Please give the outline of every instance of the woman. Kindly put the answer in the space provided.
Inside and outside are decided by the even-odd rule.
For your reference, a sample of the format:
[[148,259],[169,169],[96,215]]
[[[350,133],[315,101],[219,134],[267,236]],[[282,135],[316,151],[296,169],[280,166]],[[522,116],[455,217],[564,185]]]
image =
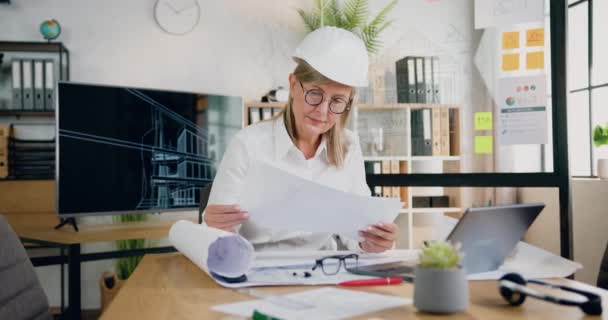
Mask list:
[[326,186],[361,195],[370,196],[370,191],[365,180],[364,164],[357,136],[344,127],[351,110],[352,101],[355,93],[354,87],[367,85],[368,58],[366,48],[360,38],[346,30],[332,27],[323,27],[309,34],[297,48],[294,56],[297,66],[289,78],[290,97],[286,108],[270,121],[264,121],[241,130],[232,140],[225,153],[215,178],[203,219],[208,226],[239,233],[250,241],[257,250],[272,250],[301,249],[318,250],[343,248],[368,252],[382,252],[394,246],[399,228],[393,223],[379,223],[359,231],[363,241],[332,235],[304,232],[284,232],[263,228],[248,220],[248,213],[242,211],[237,203],[241,185],[249,168],[254,161],[264,161],[293,174]]

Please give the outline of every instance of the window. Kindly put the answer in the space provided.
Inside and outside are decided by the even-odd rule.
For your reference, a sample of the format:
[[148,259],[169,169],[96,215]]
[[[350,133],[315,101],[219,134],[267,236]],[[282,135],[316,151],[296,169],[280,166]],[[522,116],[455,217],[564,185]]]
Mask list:
[[594,126],[608,124],[608,42],[605,35],[608,31],[608,21],[604,18],[608,13],[608,1],[581,0],[577,1],[569,0],[568,19],[568,85],[569,89],[568,106],[568,125],[570,129],[568,133],[568,138],[570,161],[570,171],[573,176],[588,176],[596,174],[596,164],[598,157],[605,157],[608,153],[606,148],[594,148],[591,135]]

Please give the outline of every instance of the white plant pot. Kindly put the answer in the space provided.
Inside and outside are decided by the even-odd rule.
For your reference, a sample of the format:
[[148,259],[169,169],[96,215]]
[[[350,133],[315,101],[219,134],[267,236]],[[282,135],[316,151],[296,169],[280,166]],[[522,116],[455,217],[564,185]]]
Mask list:
[[601,158],[597,160],[597,174],[600,179],[604,180],[608,180],[608,159],[601,159]]
[[468,308],[469,302],[469,289],[464,268],[442,269],[438,269],[417,267],[415,271],[414,300],[414,306],[420,311],[435,313],[448,313],[463,312]]

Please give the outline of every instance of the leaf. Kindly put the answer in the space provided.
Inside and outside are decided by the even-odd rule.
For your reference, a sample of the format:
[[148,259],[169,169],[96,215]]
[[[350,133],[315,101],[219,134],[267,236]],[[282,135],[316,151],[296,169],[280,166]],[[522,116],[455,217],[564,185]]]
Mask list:
[[607,123],[605,128],[601,127],[603,126],[598,125],[594,128],[593,132],[592,137],[595,147],[599,147],[603,145],[608,145],[608,125]]
[[367,25],[362,31],[362,38],[367,48],[368,52],[372,53],[377,53],[381,47],[382,43],[378,38],[378,34],[379,34],[377,30],[374,26],[370,25]]
[[319,26],[319,18],[313,14],[312,13],[308,13],[301,9],[297,10],[305,25],[308,30],[308,31],[312,31],[316,30]]
[[368,15],[368,4],[367,0],[346,0],[344,4],[344,20],[345,18],[344,28],[351,31],[355,29],[360,28],[365,24],[365,21]]
[[[376,15],[376,16],[367,26],[371,26],[376,29],[379,34],[384,28],[388,26],[385,22],[388,14],[396,5],[398,1],[399,0],[393,0]],[[387,23],[389,24],[393,21],[391,21]]]

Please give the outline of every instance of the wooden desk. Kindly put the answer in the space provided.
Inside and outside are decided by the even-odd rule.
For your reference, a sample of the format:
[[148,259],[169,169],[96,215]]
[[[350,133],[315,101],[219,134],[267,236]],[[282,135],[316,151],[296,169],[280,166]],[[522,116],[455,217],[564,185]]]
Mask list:
[[[80,319],[81,305],[81,262],[118,258],[122,257],[143,255],[147,253],[163,253],[176,251],[173,247],[163,247],[88,253],[81,253],[81,244],[88,243],[135,239],[157,239],[167,237],[170,228],[175,221],[150,221],[116,224],[101,224],[79,225],[78,233],[68,225],[56,231],[54,227],[60,221],[54,212],[18,212],[20,213],[3,214],[11,226],[23,242],[57,247],[61,249],[61,256],[31,258],[33,266],[61,265],[61,276],[62,290],[61,294],[63,298],[63,265],[68,264],[68,319]],[[192,221],[196,221],[196,217],[192,217]]]
[[[211,307],[218,304],[255,299],[218,285],[185,257],[177,252],[172,254],[146,255],[110,305],[102,315],[102,319],[229,319],[228,315],[211,311]],[[498,293],[496,281],[472,281],[470,285],[471,303],[468,312],[445,317],[452,319],[515,319],[519,318],[532,319],[580,319],[585,315],[578,308],[561,306],[533,299],[527,299],[522,307],[509,307]],[[412,305],[404,307],[391,309],[360,317],[360,319],[378,318],[385,319],[434,319],[440,316],[418,313]],[[413,298],[413,284],[391,286],[361,287],[366,291]],[[571,285],[596,292],[602,295],[604,310],[608,309],[608,292],[579,282],[565,279],[554,279],[555,282]],[[278,294],[310,289],[313,287],[283,287],[261,288],[259,289]],[[604,311],[603,318],[608,320],[608,311]],[[600,319],[600,317],[589,317],[589,319]]]
[[[76,232],[71,226],[67,225],[58,230],[53,227],[59,223],[59,219],[55,213],[19,213],[17,214],[4,214],[5,217],[20,238],[25,239],[34,239],[39,242],[43,241],[56,244],[64,244],[64,245],[136,239],[157,239],[167,237],[170,228],[175,221],[148,221],[114,224],[78,224],[79,232]],[[192,217],[191,221],[196,222],[196,217]]]

